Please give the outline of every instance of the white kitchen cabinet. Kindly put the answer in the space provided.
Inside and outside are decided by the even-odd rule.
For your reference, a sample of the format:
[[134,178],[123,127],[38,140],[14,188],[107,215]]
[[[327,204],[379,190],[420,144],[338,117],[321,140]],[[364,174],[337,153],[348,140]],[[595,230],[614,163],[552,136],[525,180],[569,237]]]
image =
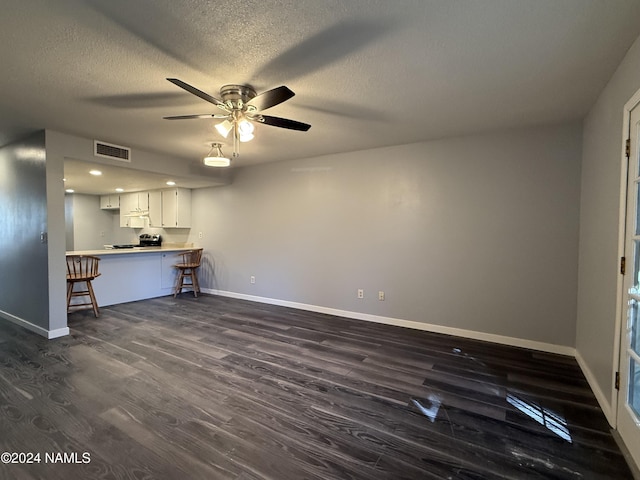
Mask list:
[[100,197],[100,208],[107,210],[115,210],[120,208],[120,195],[104,195]]
[[131,203],[132,211],[147,214],[149,207],[149,192],[134,192],[130,194],[132,196]]
[[149,192],[132,192],[120,196],[120,227],[139,228],[145,228],[145,219],[148,214],[149,204]]
[[162,190],[162,228],[191,228],[191,189],[176,188],[174,189]]
[[121,194],[120,197],[120,227],[129,227],[130,217],[126,216],[130,213],[131,209],[132,198],[132,194]]
[[148,197],[149,227],[162,227],[162,195],[160,190],[156,190],[154,191],[150,191]]
[[[191,190],[183,188],[164,189],[147,192],[135,192],[120,195],[120,226],[132,228],[156,227],[167,228],[191,228]],[[145,226],[145,219],[148,223]]]
[[161,288],[165,289],[168,288],[172,288],[175,286],[177,274],[177,270],[174,265],[182,259],[178,257],[179,252],[163,252],[161,262]]

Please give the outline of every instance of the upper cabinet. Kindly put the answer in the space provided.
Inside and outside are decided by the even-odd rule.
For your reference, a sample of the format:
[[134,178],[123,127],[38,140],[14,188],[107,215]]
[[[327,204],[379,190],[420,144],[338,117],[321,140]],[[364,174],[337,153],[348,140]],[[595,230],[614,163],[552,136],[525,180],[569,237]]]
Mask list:
[[120,195],[104,195],[100,197],[100,208],[107,210],[115,210],[120,208]]
[[145,219],[148,214],[149,208],[149,192],[136,192],[120,195],[120,227],[139,228],[145,228]]
[[131,194],[132,196],[132,202],[131,204],[133,212],[147,214],[149,209],[149,192],[135,192]]
[[161,195],[162,217],[162,228],[191,228],[191,190],[182,188],[174,188],[176,189],[162,190]]
[[162,227],[162,192],[159,190],[149,191],[149,210],[148,208],[149,216],[149,227]]
[[120,227],[141,228],[147,227],[160,228],[191,228],[191,190],[183,188],[174,188],[163,190],[155,190],[147,192],[137,192],[120,195]]

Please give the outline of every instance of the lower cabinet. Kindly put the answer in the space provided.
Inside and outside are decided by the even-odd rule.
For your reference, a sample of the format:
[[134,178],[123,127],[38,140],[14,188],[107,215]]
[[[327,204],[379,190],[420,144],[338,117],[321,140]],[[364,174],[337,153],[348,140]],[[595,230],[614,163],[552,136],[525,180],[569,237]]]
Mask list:
[[180,259],[177,252],[169,252],[167,253],[162,253],[161,264],[161,288],[172,288],[175,286],[177,275],[177,270],[174,266]]
[[96,297],[100,306],[105,306],[158,297],[172,294],[177,274],[173,266],[180,261],[179,251],[134,251],[126,250],[121,253],[115,252],[101,256],[100,269],[101,275],[92,282]]

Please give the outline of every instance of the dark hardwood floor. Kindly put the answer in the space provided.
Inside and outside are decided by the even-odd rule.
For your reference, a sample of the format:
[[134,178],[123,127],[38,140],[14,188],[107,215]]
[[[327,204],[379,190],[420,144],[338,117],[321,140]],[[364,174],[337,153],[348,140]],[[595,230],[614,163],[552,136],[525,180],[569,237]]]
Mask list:
[[50,341],[0,320],[0,452],[40,453],[40,463],[0,463],[0,479],[233,479],[237,480],[334,479],[627,479],[632,477],[605,419],[574,358],[220,297],[185,293],[176,298],[168,297],[102,308],[99,320],[88,311],[69,314],[70,336]]

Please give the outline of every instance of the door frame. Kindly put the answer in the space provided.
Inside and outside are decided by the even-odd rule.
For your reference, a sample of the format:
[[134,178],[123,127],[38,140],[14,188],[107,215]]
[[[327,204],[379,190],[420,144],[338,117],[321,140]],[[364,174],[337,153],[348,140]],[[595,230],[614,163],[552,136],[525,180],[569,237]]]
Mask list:
[[[628,189],[629,159],[626,154],[626,146],[631,134],[631,111],[640,105],[640,88],[625,104],[623,112],[623,123],[621,145],[621,168],[619,218],[618,251],[618,259],[626,256],[625,246],[626,242],[626,236]],[[620,370],[620,360],[622,337],[626,335],[626,329],[622,327],[626,324],[627,309],[624,287],[625,276],[619,270],[617,277],[617,294],[618,300],[616,305],[615,328],[612,379]],[[613,381],[611,392],[611,419],[612,427],[617,430],[618,426],[619,391]]]

